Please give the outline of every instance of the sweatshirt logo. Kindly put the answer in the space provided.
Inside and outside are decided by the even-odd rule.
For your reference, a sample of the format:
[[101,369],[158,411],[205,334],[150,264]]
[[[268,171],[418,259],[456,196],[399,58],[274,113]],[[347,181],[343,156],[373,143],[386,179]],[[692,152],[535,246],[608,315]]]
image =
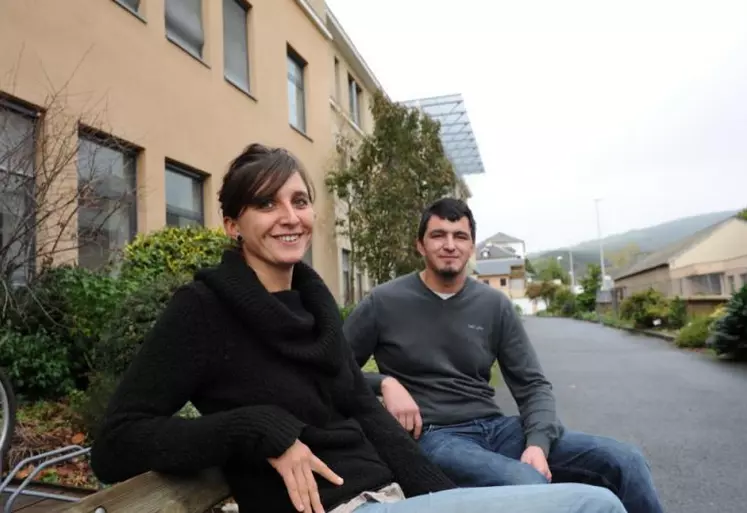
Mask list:
[[478,331],[482,331],[484,330],[483,326],[481,326],[473,324],[468,324],[468,328],[471,329]]

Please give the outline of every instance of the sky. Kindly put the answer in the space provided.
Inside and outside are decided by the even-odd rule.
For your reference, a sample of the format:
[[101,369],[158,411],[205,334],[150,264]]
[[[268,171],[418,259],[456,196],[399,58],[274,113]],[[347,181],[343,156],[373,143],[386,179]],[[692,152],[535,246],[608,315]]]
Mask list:
[[462,93],[486,172],[466,178],[473,195],[469,203],[476,217],[478,241],[500,231],[525,240],[529,252],[566,246],[597,238],[597,203],[602,236],[702,213],[747,207],[747,0],[689,0],[564,1],[466,0],[327,0],[328,4],[389,96],[396,101],[455,93]]

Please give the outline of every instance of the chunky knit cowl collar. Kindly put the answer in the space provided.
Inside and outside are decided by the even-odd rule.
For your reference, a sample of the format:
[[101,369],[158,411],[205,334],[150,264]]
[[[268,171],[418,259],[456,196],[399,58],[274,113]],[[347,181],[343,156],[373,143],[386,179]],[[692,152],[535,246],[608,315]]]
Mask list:
[[[278,295],[271,293],[262,285],[253,269],[248,266],[239,250],[225,250],[220,265],[199,271],[195,275],[196,280],[201,281],[217,295],[220,299],[247,328],[252,338],[284,356],[297,362],[314,366],[328,374],[336,374],[341,366],[344,353],[342,349],[344,342],[342,331],[342,322],[338,307],[331,293],[319,275],[307,264],[300,262],[294,266],[291,291],[278,293],[289,295],[290,302],[281,300]],[[310,315],[303,315],[287,306],[296,298]]]

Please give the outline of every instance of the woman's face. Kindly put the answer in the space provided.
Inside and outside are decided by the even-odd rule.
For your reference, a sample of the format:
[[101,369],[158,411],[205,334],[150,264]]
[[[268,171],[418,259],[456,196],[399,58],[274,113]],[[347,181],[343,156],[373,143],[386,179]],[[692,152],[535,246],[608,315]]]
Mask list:
[[273,266],[291,266],[301,261],[310,244],[313,229],[314,213],[308,190],[300,174],[295,172],[277,192],[274,198],[261,205],[246,208],[239,218],[227,222],[227,230],[233,238],[240,234],[243,239],[242,246],[251,266],[253,260],[258,260]]

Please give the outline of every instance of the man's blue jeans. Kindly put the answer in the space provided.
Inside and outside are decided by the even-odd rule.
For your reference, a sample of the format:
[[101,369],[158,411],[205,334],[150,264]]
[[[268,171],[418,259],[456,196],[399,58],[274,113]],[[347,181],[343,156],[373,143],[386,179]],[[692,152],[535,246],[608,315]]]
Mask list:
[[552,486],[522,486],[500,487],[460,488],[415,497],[392,503],[381,503],[369,502],[355,509],[353,513],[547,513],[625,513],[623,506],[617,497],[609,491],[600,487],[578,484],[561,484]]
[[[439,466],[458,486],[473,487],[537,484],[547,484],[547,479],[531,466],[520,461],[525,445],[525,438],[519,417],[499,415],[448,426],[427,426],[420,438],[420,445],[428,457]],[[607,488],[617,495],[629,513],[662,513],[663,509],[654,486],[649,466],[641,452],[633,446],[613,439],[571,431],[567,431],[552,447],[548,459],[553,483],[570,482],[590,484]]]

